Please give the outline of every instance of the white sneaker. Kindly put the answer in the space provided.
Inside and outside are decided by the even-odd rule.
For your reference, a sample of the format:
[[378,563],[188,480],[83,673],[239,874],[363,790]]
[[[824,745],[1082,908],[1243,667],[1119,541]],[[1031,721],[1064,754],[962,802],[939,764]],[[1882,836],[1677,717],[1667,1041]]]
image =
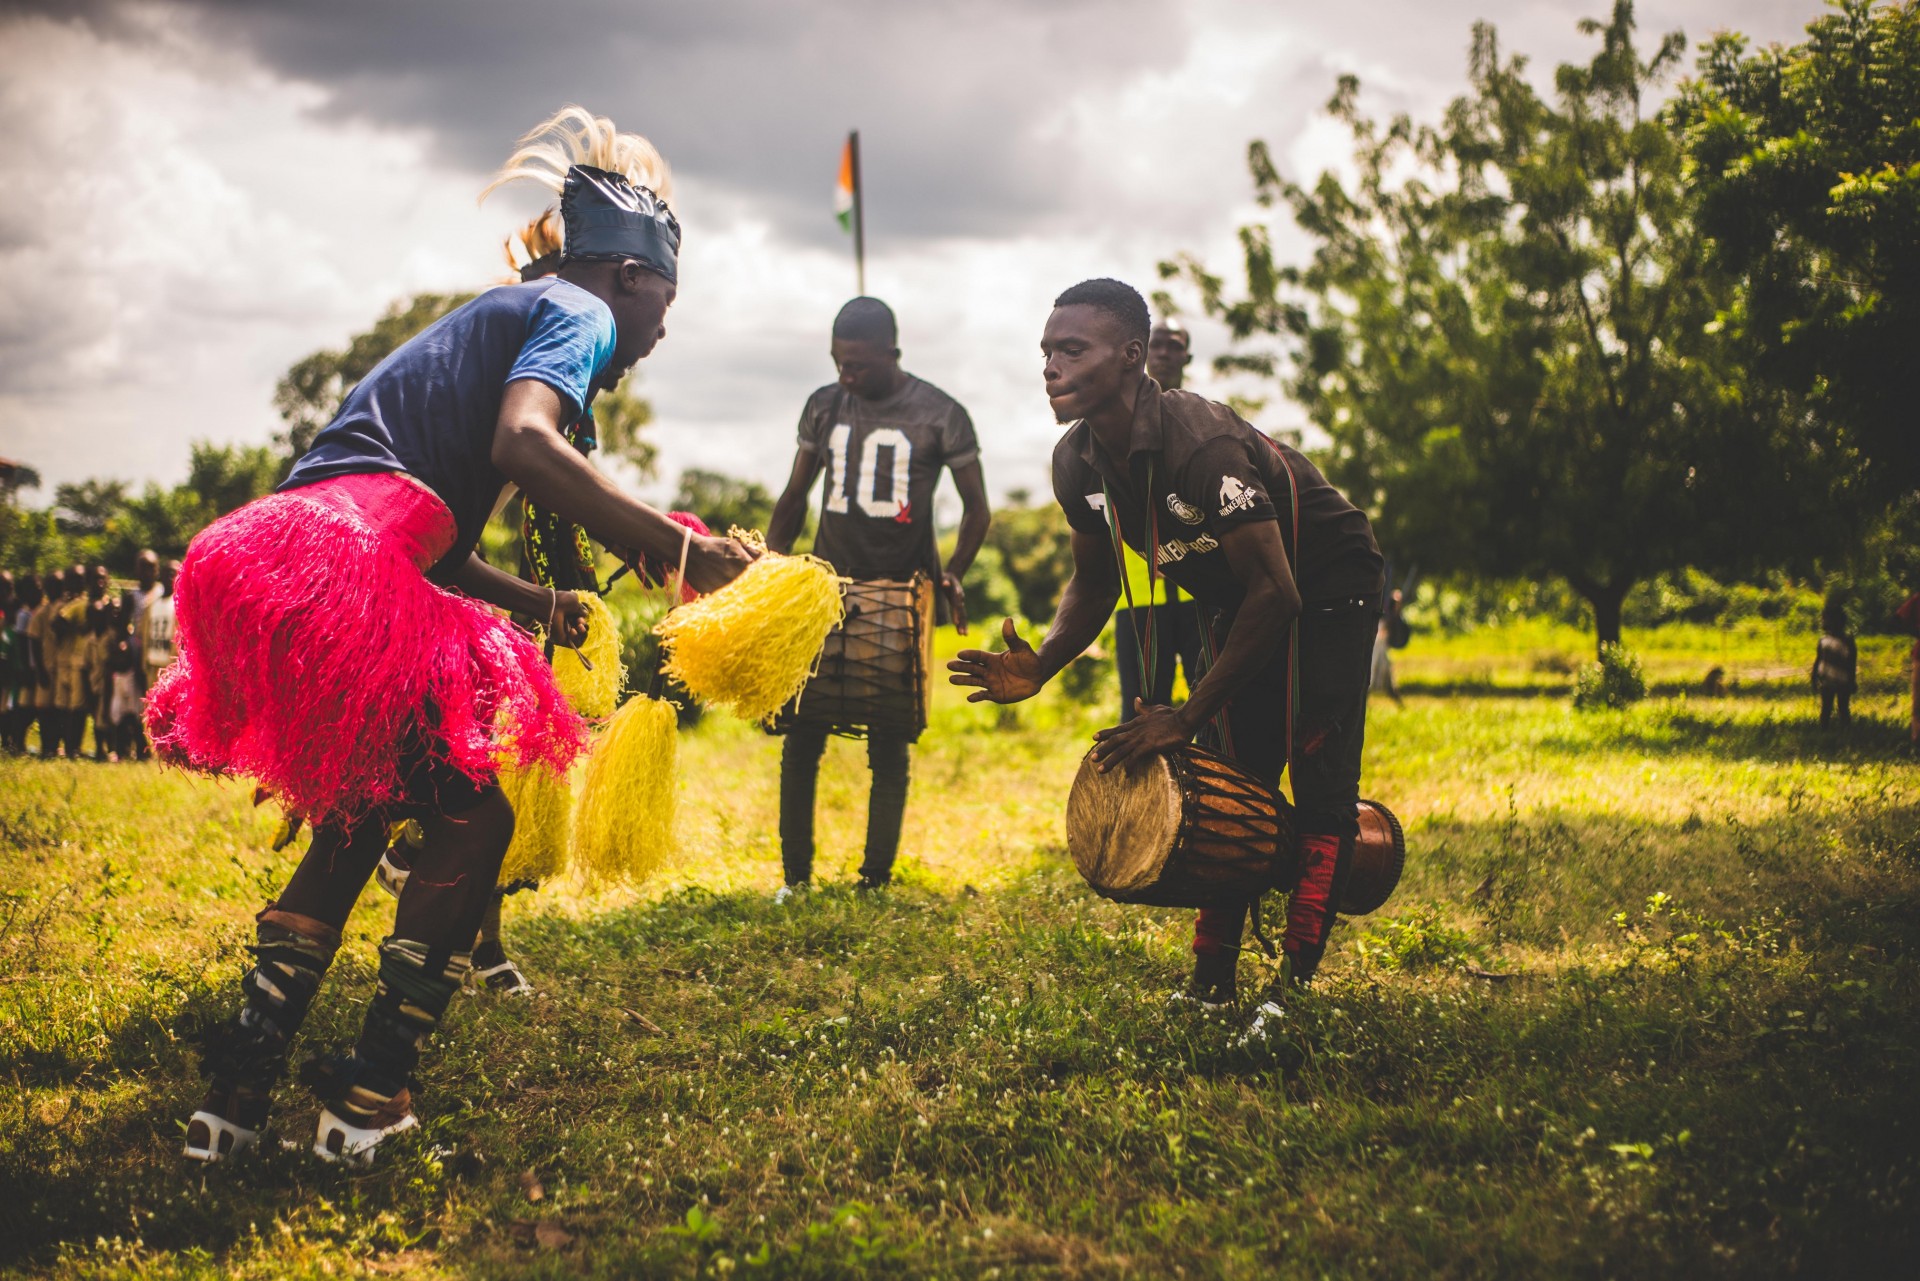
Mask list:
[[808,882],[797,882],[792,884],[784,885],[777,890],[772,897],[772,902],[776,905],[784,905],[808,893],[810,888]]
[[1256,1008],[1255,1015],[1246,1032],[1235,1041],[1235,1048],[1242,1049],[1266,1044],[1279,1028],[1285,1017],[1284,1007],[1269,999]]
[[410,1110],[385,1125],[365,1129],[346,1123],[328,1107],[320,1111],[313,1154],[326,1162],[364,1167],[371,1166],[377,1146],[386,1138],[414,1128],[419,1122]]
[[253,1146],[258,1140],[258,1131],[239,1126],[213,1112],[198,1109],[190,1116],[183,1153],[186,1158],[212,1164],[228,1159]]

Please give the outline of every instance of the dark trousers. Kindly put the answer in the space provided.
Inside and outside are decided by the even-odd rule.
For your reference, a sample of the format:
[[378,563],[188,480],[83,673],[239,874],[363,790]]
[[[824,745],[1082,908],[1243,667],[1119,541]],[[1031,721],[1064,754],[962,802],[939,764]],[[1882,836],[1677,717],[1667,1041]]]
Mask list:
[[309,848],[273,907],[342,928],[387,847],[389,824],[404,818],[419,819],[428,838],[426,847],[414,854],[406,887],[396,910],[394,935],[459,952],[469,951],[493,896],[500,864],[512,832],[511,810],[495,783],[473,781],[450,766],[421,752],[406,762],[406,802],[389,811],[366,816],[350,829],[329,823],[315,826]]
[[[811,876],[815,854],[814,823],[818,773],[828,734],[827,730],[798,724],[786,730],[782,754],[780,830],[784,875],[787,884],[806,882]],[[872,731],[867,741],[869,765],[872,773],[866,841],[861,877],[873,881],[888,881],[898,850],[910,775],[910,741],[905,734]]]
[[1851,691],[1843,690],[1838,691],[1824,690],[1820,693],[1821,701],[1820,724],[1822,729],[1828,728],[1836,713],[1839,725],[1844,728],[1850,725],[1850,703]]
[[[1202,733],[1201,742],[1225,752],[1256,777],[1277,788],[1282,771],[1289,771],[1298,838],[1325,836],[1349,840],[1358,834],[1357,807],[1373,643],[1379,609],[1373,601],[1306,605],[1299,623],[1299,704],[1295,717],[1291,770],[1288,758],[1288,700],[1290,676],[1285,646],[1245,684],[1228,705],[1226,742],[1216,743],[1214,729]],[[1248,906],[1245,902],[1202,911],[1195,934],[1221,946],[1238,947]]]
[[[1189,690],[1198,683],[1201,673],[1202,638],[1200,613],[1197,604],[1189,599],[1166,605],[1119,610],[1115,616],[1115,652],[1121,692],[1121,723],[1133,718],[1135,697],[1143,698],[1150,706],[1171,704],[1176,662],[1184,673]],[[1142,692],[1141,685],[1142,663],[1140,642],[1151,612],[1155,655],[1151,692]]]

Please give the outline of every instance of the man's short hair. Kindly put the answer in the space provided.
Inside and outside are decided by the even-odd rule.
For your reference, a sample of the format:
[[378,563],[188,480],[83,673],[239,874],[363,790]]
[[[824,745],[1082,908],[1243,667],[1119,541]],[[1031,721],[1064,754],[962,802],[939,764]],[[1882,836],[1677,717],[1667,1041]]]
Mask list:
[[877,298],[862,296],[851,300],[842,307],[835,319],[832,330],[832,338],[840,340],[871,342],[890,349],[897,346],[897,326],[895,317],[889,306]]
[[1081,305],[1093,307],[1114,317],[1124,325],[1126,338],[1136,338],[1144,344],[1150,339],[1151,315],[1144,297],[1130,285],[1112,278],[1097,278],[1081,282],[1067,289],[1055,299],[1054,307]]

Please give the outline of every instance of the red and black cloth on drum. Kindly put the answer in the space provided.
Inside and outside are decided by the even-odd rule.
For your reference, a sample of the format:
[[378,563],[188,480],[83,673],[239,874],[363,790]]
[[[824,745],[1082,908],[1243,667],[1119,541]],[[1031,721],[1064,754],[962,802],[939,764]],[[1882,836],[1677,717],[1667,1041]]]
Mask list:
[[940,568],[932,505],[942,469],[959,469],[978,459],[973,423],[963,406],[934,385],[908,374],[896,394],[875,402],[850,393],[836,383],[817,389],[810,397],[798,422],[798,451],[819,457],[825,475],[819,526],[813,551],[842,574],[855,579],[909,580],[918,571],[938,580]]

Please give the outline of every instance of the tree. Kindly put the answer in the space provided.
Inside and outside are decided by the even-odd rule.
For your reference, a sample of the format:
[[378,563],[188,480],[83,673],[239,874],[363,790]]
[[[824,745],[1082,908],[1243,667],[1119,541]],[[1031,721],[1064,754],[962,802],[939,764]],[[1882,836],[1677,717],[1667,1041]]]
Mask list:
[[649,402],[630,392],[623,385],[610,391],[603,391],[594,400],[593,413],[601,447],[609,453],[632,464],[642,480],[652,479],[657,473],[658,451],[654,443],[643,436],[644,429],[652,422],[653,412]]
[[1070,529],[1058,504],[1048,501],[1034,507],[1026,490],[1009,491],[1007,502],[996,511],[984,545],[991,555],[981,557],[985,561],[997,560],[1001,573],[1010,581],[1020,615],[1033,621],[1051,618],[1063,589],[1073,571]]
[[391,352],[433,322],[472,299],[475,294],[423,294],[391,304],[369,330],[352,336],[343,350],[318,350],[293,365],[277,384],[272,403],[287,427],[276,439],[289,453],[288,466],[311,448],[313,437],[333,419],[349,391]]
[[1358,81],[1343,76],[1329,109],[1353,131],[1356,183],[1325,173],[1311,190],[1284,180],[1261,142],[1249,149],[1260,203],[1283,202],[1318,246],[1304,270],[1277,263],[1266,226],[1242,229],[1247,293],[1230,300],[1222,281],[1189,256],[1162,265],[1163,276],[1186,278],[1243,343],[1278,336],[1282,349],[1244,347],[1219,364],[1278,377],[1335,442],[1325,470],[1373,513],[1383,545],[1433,572],[1562,578],[1590,604],[1600,646],[1618,641],[1622,601],[1637,580],[1690,565],[1744,573],[1785,555],[1812,555],[1824,524],[1797,525],[1832,493],[1780,404],[1748,396],[1725,338],[1714,331],[1719,303],[1694,224],[1675,134],[1646,107],[1686,46],[1675,32],[1644,62],[1634,46],[1632,5],[1620,0],[1608,21],[1581,23],[1601,44],[1591,63],[1558,67],[1552,105],[1526,82],[1524,58],[1503,59],[1491,26],[1474,26],[1468,94],[1454,101],[1438,129],[1396,117],[1384,131],[1357,111]]
[[1740,289],[1726,317],[1729,330],[1752,345],[1757,373],[1845,431],[1847,444],[1861,452],[1880,497],[1920,488],[1920,432],[1914,431],[1914,341],[1920,330],[1920,48],[1920,5],[1846,0],[1808,25],[1806,43],[1747,54],[1745,37],[1728,33],[1712,40],[1699,60],[1699,79],[1686,87],[1675,104],[1701,198],[1701,226],[1711,237],[1717,259],[1736,279]]
[[209,441],[198,441],[191,445],[188,479],[181,488],[208,508],[207,521],[227,513],[273,490],[279,478],[280,459],[269,446],[217,445]]
[[682,473],[673,505],[674,509],[688,511],[698,516],[714,531],[723,535],[730,528],[765,531],[773,509],[773,496],[764,485],[710,470],[688,469]]

